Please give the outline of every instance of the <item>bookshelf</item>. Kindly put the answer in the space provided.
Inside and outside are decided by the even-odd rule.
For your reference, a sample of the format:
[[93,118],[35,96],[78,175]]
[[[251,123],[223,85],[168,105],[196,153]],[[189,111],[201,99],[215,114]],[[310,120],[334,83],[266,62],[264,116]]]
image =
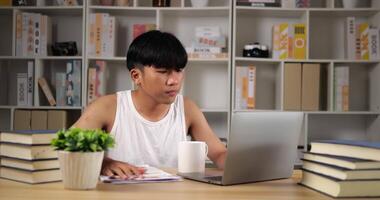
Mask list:
[[[235,6],[233,10],[233,36],[232,69],[232,100],[231,104],[232,112],[262,112],[275,110],[287,112],[284,108],[284,68],[287,63],[319,63],[321,68],[319,109],[315,111],[304,111],[304,125],[299,144],[306,150],[307,144],[314,140],[325,139],[354,139],[361,140],[365,139],[380,140],[379,132],[380,128],[380,83],[378,77],[380,77],[380,63],[378,59],[370,60],[351,60],[345,58],[344,39],[344,28],[346,17],[355,17],[357,23],[367,22],[373,26],[380,27],[380,7],[378,1],[361,1],[360,8],[344,9],[340,0],[317,0],[311,2],[311,8],[258,7]],[[285,22],[291,24],[304,23],[306,27],[306,59],[275,59],[271,57],[267,58],[251,58],[242,56],[242,51],[245,44],[256,42],[268,45],[270,50],[272,49],[272,28],[274,24],[279,24]],[[252,65],[256,67],[256,109],[252,110],[235,107],[236,93],[236,67]],[[349,66],[350,73],[349,82],[349,112],[338,112],[334,110],[334,69],[341,66]]]
[[[230,117],[233,112],[249,112],[284,111],[284,66],[288,63],[319,63],[324,74],[321,79],[323,86],[319,111],[304,111],[305,120],[304,129],[299,145],[304,145],[314,140],[321,139],[351,138],[358,139],[379,139],[380,121],[380,78],[380,60],[354,60],[344,59],[344,24],[346,17],[353,16],[360,22],[367,22],[380,28],[380,3],[375,0],[370,7],[370,0],[362,1],[361,8],[343,9],[340,0],[311,0],[311,8],[256,7],[236,6],[236,0],[209,0],[209,6],[200,8],[192,7],[190,0],[171,0],[171,7],[152,7],[151,0],[130,0],[129,6],[103,6],[97,1],[79,1],[79,6],[57,6],[54,1],[44,0],[46,6],[0,7],[0,23],[5,28],[0,33],[0,78],[7,83],[0,85],[0,129],[12,129],[13,123],[14,111],[18,109],[44,110],[51,109],[66,110],[74,116],[79,116],[87,104],[87,70],[99,60],[106,62],[107,70],[106,94],[110,94],[120,90],[135,88],[126,69],[125,56],[132,39],[133,24],[142,23],[156,24],[157,29],[174,33],[185,46],[189,46],[193,38],[195,26],[215,25],[220,26],[222,34],[227,37],[227,48],[223,51],[228,54],[228,58],[190,58],[186,70],[186,77],[181,93],[193,99],[199,106],[214,130],[221,138],[228,135]],[[53,41],[76,41],[79,52],[79,56],[16,56],[15,17],[17,12],[27,12],[40,13],[51,17],[53,25]],[[272,26],[281,22],[296,23],[305,23],[307,32],[306,59],[247,58],[242,56],[242,49],[245,44],[256,41],[268,45],[272,50]],[[80,60],[82,64],[82,101],[80,106],[73,107],[65,106],[49,106],[38,86],[37,78],[42,76],[47,77],[49,82],[54,82],[53,74],[65,71],[65,63],[71,60]],[[115,17],[117,25],[115,56],[100,57],[88,54],[89,26],[89,16],[94,13],[106,13]],[[257,71],[257,88],[256,110],[235,109],[235,67],[255,64]],[[334,101],[334,67],[349,66],[351,72],[350,79],[350,112],[336,112],[333,107]],[[17,106],[15,77],[17,73],[28,71],[26,66],[29,61],[33,61],[35,69],[34,74],[34,102],[32,106]]]

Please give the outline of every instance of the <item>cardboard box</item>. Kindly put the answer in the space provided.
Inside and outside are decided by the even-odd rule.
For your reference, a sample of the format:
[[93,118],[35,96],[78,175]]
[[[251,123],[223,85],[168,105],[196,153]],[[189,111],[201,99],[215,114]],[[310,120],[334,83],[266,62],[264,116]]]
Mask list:
[[300,110],[301,108],[301,79],[302,67],[300,63],[286,63],[284,67],[284,88],[283,109],[286,110]]
[[48,115],[48,119],[47,128],[50,130],[56,130],[66,128],[68,128],[68,122],[67,111],[63,110],[49,110],[47,114]]
[[31,129],[34,130],[46,130],[47,128],[47,120],[48,116],[47,115],[47,111],[41,110],[34,110],[32,111],[31,112]]
[[315,111],[319,110],[320,104],[320,81],[321,69],[320,64],[303,64],[302,69],[302,96],[301,100],[302,104],[301,109],[307,111]]
[[31,111],[29,110],[15,110],[14,113],[14,120],[13,129],[16,130],[30,130],[31,128]]

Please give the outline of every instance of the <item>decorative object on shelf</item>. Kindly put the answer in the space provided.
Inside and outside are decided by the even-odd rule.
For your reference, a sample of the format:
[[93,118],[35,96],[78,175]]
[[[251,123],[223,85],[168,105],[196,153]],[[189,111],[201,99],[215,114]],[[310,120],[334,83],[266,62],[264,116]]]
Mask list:
[[357,8],[359,5],[360,1],[358,0],[342,0],[343,8]]
[[13,6],[27,6],[27,1],[25,0],[13,0]]
[[155,7],[170,7],[170,5],[171,1],[169,0],[153,0],[152,2],[152,6]]
[[58,150],[58,155],[64,188],[69,189],[76,189],[83,190],[96,188],[96,187],[100,173],[103,157],[106,150],[114,145],[114,140],[107,132],[100,130],[85,130],[78,128],[71,128],[67,130],[61,130],[57,132],[57,136],[51,143],[55,150]]
[[100,5],[105,6],[112,6],[114,2],[113,0],[100,0]]
[[[238,5],[236,6],[244,6],[261,7],[281,7],[281,3],[274,0],[237,0],[236,4]],[[286,0],[288,1],[290,1],[290,0]],[[295,0],[292,0],[293,1]],[[294,5],[294,2],[293,3]]]
[[78,1],[76,0],[56,0],[57,4],[60,6],[76,6],[78,5]]
[[253,44],[249,44],[244,46],[243,53],[243,57],[251,57],[264,58],[268,58],[269,56],[269,51],[267,45],[260,45],[260,43],[256,42]]
[[54,43],[51,48],[52,48],[52,52],[54,56],[74,56],[78,55],[78,53],[77,46],[75,41],[70,41],[66,42],[58,42]]
[[310,0],[296,0],[295,4],[296,8],[309,8],[310,6]]
[[114,3],[115,6],[129,6],[129,0],[115,0]]
[[209,1],[207,0],[191,0],[191,3],[192,7],[206,7],[208,5]]

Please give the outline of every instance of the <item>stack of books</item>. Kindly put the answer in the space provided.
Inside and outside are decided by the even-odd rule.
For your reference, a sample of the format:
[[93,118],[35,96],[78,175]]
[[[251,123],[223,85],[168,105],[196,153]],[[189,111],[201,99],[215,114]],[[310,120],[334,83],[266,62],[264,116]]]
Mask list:
[[222,51],[226,48],[226,38],[221,32],[220,27],[216,26],[200,26],[195,28],[195,37],[190,47],[186,47],[186,51],[188,55],[188,58],[201,59],[214,59],[227,58],[228,54]]
[[357,141],[343,140],[325,140],[327,141],[312,142],[310,152],[304,153],[303,164],[302,168],[303,172],[301,184],[333,197],[380,197],[380,142]]
[[56,135],[56,131],[29,131],[9,131],[1,133],[0,138],[1,143],[0,146],[1,164],[0,177],[3,178],[32,184],[49,182],[60,181],[61,179],[61,173],[59,169],[59,164],[57,154],[51,145],[50,147],[50,142]]

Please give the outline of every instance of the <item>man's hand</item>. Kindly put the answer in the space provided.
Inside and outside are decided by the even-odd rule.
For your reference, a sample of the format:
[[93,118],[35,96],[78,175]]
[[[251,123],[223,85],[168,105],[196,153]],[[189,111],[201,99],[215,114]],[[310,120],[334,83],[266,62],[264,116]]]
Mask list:
[[102,175],[111,176],[118,176],[122,179],[126,179],[132,177],[140,176],[140,175],[144,174],[146,168],[142,168],[131,165],[127,163],[122,162],[113,160],[109,158],[105,157],[103,161],[101,173]]

